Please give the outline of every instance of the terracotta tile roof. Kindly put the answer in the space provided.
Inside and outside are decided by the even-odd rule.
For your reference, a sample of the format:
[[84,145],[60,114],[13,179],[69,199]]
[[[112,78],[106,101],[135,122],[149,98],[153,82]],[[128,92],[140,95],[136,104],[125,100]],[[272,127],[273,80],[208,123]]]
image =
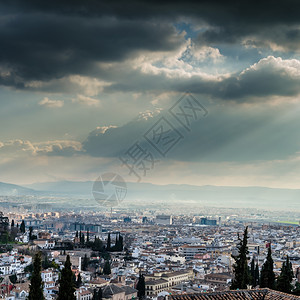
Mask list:
[[227,291],[219,292],[205,293],[178,295],[171,295],[170,298],[172,300],[299,300],[300,296],[295,296],[268,289],[256,289],[254,290],[241,290]]

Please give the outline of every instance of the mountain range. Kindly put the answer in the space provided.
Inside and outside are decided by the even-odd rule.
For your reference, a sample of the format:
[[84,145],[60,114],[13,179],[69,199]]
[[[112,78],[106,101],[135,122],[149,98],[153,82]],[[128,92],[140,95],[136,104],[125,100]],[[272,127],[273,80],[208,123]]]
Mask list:
[[[132,203],[144,205],[147,204],[151,205],[160,204],[166,205],[170,204],[175,205],[195,205],[227,207],[247,207],[265,209],[279,209],[295,211],[300,211],[300,189],[288,189],[257,187],[210,186],[180,185],[175,184],[163,185],[158,185],[147,183],[127,183],[127,194],[125,199],[128,203]],[[0,183],[0,195],[5,196],[19,196],[26,195],[60,197],[80,198],[93,199],[92,195],[93,181],[59,181],[57,182],[50,182],[38,183],[22,186],[5,183]]]

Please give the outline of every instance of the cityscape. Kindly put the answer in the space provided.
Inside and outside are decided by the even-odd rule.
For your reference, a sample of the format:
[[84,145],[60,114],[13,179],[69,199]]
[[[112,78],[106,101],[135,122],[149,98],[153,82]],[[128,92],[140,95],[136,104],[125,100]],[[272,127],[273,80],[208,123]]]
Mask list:
[[0,299],[14,300],[300,300],[300,59],[300,2],[295,0],[278,1],[188,0],[184,1],[56,0],[47,1],[25,0],[0,1]]

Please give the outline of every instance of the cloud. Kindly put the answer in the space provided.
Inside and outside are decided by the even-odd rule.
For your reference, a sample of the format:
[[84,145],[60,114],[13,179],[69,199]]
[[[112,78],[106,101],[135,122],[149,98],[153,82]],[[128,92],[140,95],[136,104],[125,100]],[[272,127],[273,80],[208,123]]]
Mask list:
[[[101,78],[102,71],[98,67],[98,63],[105,62],[117,62],[136,55],[139,51],[168,51],[177,48],[183,42],[183,36],[178,35],[176,29],[170,23],[139,20],[131,20],[119,19],[112,16],[88,16],[64,13],[51,14],[48,10],[35,13],[29,10],[22,11],[20,7],[12,7],[13,13],[8,17],[1,18],[0,38],[3,46],[0,51],[0,66],[8,70],[0,78],[0,84],[21,88],[32,87],[32,82],[41,81],[45,82],[69,76],[89,76]],[[16,49],[22,49],[21,57]]]
[[15,157],[19,155],[24,155],[22,154],[28,153],[32,154],[36,152],[36,147],[31,142],[27,140],[16,139],[14,140],[9,140],[4,142],[0,142],[0,152],[3,156],[2,155],[2,159],[7,159],[6,155]]
[[[287,59],[285,60],[280,57],[269,56],[269,57],[263,59],[238,74],[233,74],[223,77],[220,81],[212,82],[207,86],[210,94],[223,99],[231,99],[241,101],[246,98],[249,100],[249,97],[259,97],[261,102],[261,97],[280,96],[297,96],[300,92],[300,61],[296,59]],[[198,91],[201,92],[201,86]],[[193,91],[197,92],[197,88]]]
[[97,99],[96,99],[82,95],[77,95],[77,98],[71,100],[73,101],[71,102],[78,103],[89,106],[98,106],[100,105],[100,101]]
[[[55,15],[59,21],[60,16],[66,17],[71,16],[79,18],[93,20],[108,17],[118,20],[132,20],[136,22],[141,21],[147,22],[150,20],[155,20],[159,22],[163,20],[170,23],[191,23],[194,29],[199,32],[199,37],[202,42],[213,43],[236,43],[246,38],[253,39],[257,38],[262,41],[266,38],[274,44],[283,45],[288,42],[286,47],[299,43],[299,19],[297,11],[299,11],[300,5],[297,1],[276,1],[276,4],[267,1],[259,2],[259,10],[257,2],[243,2],[237,3],[233,0],[224,2],[219,0],[194,2],[196,1],[178,1],[174,2],[168,1],[163,4],[157,1],[153,1],[150,3],[146,1],[127,1],[125,8],[122,1],[110,1],[110,4],[93,2],[79,3],[70,6],[68,1],[52,1],[51,4],[41,4],[36,1],[26,1],[26,5],[21,1],[13,1],[13,3],[6,3],[2,10],[10,13],[21,12],[25,15],[32,15],[37,16],[44,15],[48,17]],[[84,33],[84,29],[79,33]]]
[[52,100],[47,97],[43,97],[45,98],[39,102],[39,105],[51,108],[59,108],[63,106],[64,105],[64,101],[60,100]]
[[177,66],[171,69],[163,65],[158,66],[149,62],[143,62],[136,67],[135,71],[130,72],[116,83],[106,87],[104,91],[108,92],[117,91],[125,91],[138,92],[147,91],[151,92],[158,91],[162,92],[166,91],[173,92],[175,91],[183,93],[189,91],[196,94],[200,94],[215,98],[226,100],[231,100],[236,102],[255,101],[269,101],[271,96],[287,96],[291,97],[296,96],[300,93],[300,61],[296,59],[283,59],[280,57],[268,56],[240,72],[236,72],[224,74],[210,74],[202,72],[200,68],[188,71],[186,64]]
[[73,155],[81,153],[82,147],[81,143],[77,141],[63,140],[57,140],[59,141],[54,141],[35,143],[36,148],[35,153],[39,155],[58,156],[73,156]]
[[39,142],[36,143],[26,140],[15,139],[17,140],[11,140],[4,142],[0,142],[0,152],[3,156],[8,155],[8,157],[15,157],[19,155],[41,156],[45,155],[50,156],[72,156],[82,152],[82,146],[80,142],[68,140],[59,140],[55,141]]
[[263,107],[258,104],[249,106],[245,105],[237,106],[231,105],[226,108],[222,104],[208,108],[209,114],[204,119],[194,123],[190,133],[177,123],[167,111],[163,111],[150,118],[138,118],[118,128],[111,128],[103,131],[101,127],[91,132],[88,137],[82,144],[84,150],[87,155],[99,157],[116,157],[123,156],[130,147],[137,141],[144,148],[159,156],[155,149],[144,139],[144,135],[163,115],[185,138],[169,152],[166,159],[171,159],[177,161],[201,161],[205,162],[240,161],[266,161],[287,158],[300,151],[300,142],[294,138],[297,134],[300,123],[298,116],[299,110],[297,104],[289,104],[277,106],[267,105]]
[[[270,48],[276,51],[298,51],[300,40],[299,18],[295,12],[299,11],[299,3],[292,1],[278,1],[275,6],[265,2],[259,4],[260,10],[253,2],[239,3],[232,1],[223,2],[218,0],[207,2],[197,2],[191,1],[162,3],[141,1],[128,1],[125,8],[120,1],[111,1],[109,5],[95,2],[79,3],[70,6],[68,1],[53,1],[49,4],[41,4],[33,0],[24,2],[15,0],[11,3],[0,4],[1,18],[0,37],[2,44],[0,51],[0,84],[17,88],[44,91],[71,91],[75,85],[78,90],[74,92],[91,97],[96,96],[106,86],[114,83],[112,87],[106,90],[112,91],[113,87],[120,89],[122,81],[116,82],[115,73],[110,71],[111,65],[133,60],[138,57],[154,58],[158,54],[162,59],[155,60],[156,68],[161,62],[168,71],[168,76],[178,77],[175,66],[179,66],[192,73],[199,73],[199,64],[210,60],[214,63],[223,61],[224,57],[219,46],[226,44],[243,47]],[[129,70],[120,72],[120,78],[135,70],[134,66],[126,65]],[[183,53],[181,47],[186,47],[188,39],[190,44]],[[174,53],[180,53],[184,56],[174,58]],[[163,72],[159,67],[156,72]],[[145,62],[142,67],[147,70]],[[21,48],[22,55],[18,55]],[[185,61],[189,57],[189,64]],[[159,78],[160,73],[154,75]]]

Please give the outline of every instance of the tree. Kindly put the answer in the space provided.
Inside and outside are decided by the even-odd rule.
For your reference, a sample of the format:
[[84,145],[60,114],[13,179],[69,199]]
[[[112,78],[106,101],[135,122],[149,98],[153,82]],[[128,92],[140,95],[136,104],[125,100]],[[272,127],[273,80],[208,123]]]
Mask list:
[[293,272],[292,265],[289,259],[289,256],[287,256],[286,260],[282,265],[281,272],[277,280],[276,285],[276,289],[279,291],[287,293],[291,293],[292,289],[292,283],[291,285],[294,276]]
[[31,278],[30,285],[30,289],[29,293],[28,300],[43,300],[45,299],[43,293],[43,284],[41,276],[41,255],[40,253],[36,253],[34,257],[33,268],[32,276]]
[[107,246],[106,247],[107,251],[110,251],[111,249],[111,237],[109,232],[107,240]]
[[250,277],[248,265],[247,254],[249,253],[248,250],[247,244],[248,240],[248,227],[246,227],[244,231],[243,239],[238,238],[239,242],[238,246],[238,250],[239,252],[237,256],[231,256],[234,258],[235,262],[234,267],[233,265],[234,271],[234,278],[231,287],[231,289],[247,289],[247,286],[250,282]]
[[50,264],[50,267],[54,269],[59,270],[59,266],[55,261],[54,259],[53,259]]
[[300,283],[298,282],[297,281],[294,289],[293,292],[294,295],[296,295],[300,296]]
[[123,237],[119,234],[120,235],[116,236],[116,238],[115,251],[123,251]]
[[102,296],[103,296],[102,292],[102,288],[100,287],[98,291],[98,300],[102,300]]
[[9,276],[10,281],[14,284],[17,282],[17,275],[15,274]]
[[139,277],[136,288],[138,291],[137,296],[140,298],[138,299],[143,299],[145,296],[145,279],[144,275],[140,273],[139,276]]
[[255,258],[253,257],[251,261],[250,269],[251,279],[251,283],[254,288],[256,286],[255,273]]
[[123,251],[123,238],[120,234],[119,237],[119,251]]
[[76,231],[76,233],[75,237],[78,238],[78,231]]
[[108,257],[105,261],[103,269],[103,273],[104,275],[108,275],[111,274],[111,269],[109,260]]
[[31,225],[29,228],[29,240],[32,240],[32,236],[33,228]]
[[84,233],[83,234],[80,230],[79,240],[80,238],[80,244],[83,246],[85,242],[85,238]]
[[44,253],[44,259],[42,263],[42,267],[45,269],[48,269],[51,265],[50,261],[48,259],[47,253]]
[[89,235],[89,230],[87,230],[87,234],[86,241],[88,244],[90,240]]
[[71,269],[70,255],[67,255],[63,270],[62,270],[61,274],[60,285],[58,295],[58,300],[74,300],[76,299],[74,293],[75,293],[75,289],[73,279],[73,273]]
[[98,289],[94,289],[93,297],[92,300],[102,300],[102,289],[100,288]]
[[12,219],[11,223],[11,227],[14,227],[14,219]]
[[116,234],[115,246],[113,247],[114,249],[113,248],[114,251],[118,251],[119,243],[118,235]]
[[261,269],[260,282],[260,287],[263,288],[267,288],[274,289],[275,285],[275,274],[273,270],[274,266],[274,262],[272,258],[271,248],[271,244],[268,249],[268,252],[266,260],[263,265]]
[[31,265],[28,265],[24,268],[24,272],[27,273],[32,273],[33,271],[33,264],[29,264]]
[[88,266],[89,262],[89,259],[85,253],[84,259],[83,257],[82,269],[83,271],[87,271]]
[[23,219],[22,222],[20,226],[20,229],[21,233],[25,233],[26,228],[25,230],[25,223]]
[[92,300],[98,300],[98,293],[97,289],[94,289],[93,293],[93,297]]
[[79,273],[77,277],[77,279],[75,283],[77,289],[78,288],[82,285],[82,279],[80,273]]
[[92,250],[95,251],[102,251],[103,249],[103,245],[102,241],[98,238],[96,237],[92,246]]
[[260,280],[259,267],[258,263],[256,263],[255,270],[255,286],[257,286],[259,284]]

